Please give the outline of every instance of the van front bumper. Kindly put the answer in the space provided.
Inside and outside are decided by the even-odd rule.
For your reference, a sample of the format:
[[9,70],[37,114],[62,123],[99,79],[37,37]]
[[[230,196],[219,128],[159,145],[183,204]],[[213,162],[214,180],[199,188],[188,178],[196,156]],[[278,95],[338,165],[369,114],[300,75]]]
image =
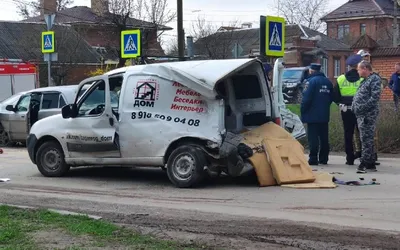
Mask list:
[[26,144],[28,153],[30,158],[32,162],[32,163],[36,164],[34,152],[36,143],[37,143],[37,137],[33,134],[29,134],[27,138]]

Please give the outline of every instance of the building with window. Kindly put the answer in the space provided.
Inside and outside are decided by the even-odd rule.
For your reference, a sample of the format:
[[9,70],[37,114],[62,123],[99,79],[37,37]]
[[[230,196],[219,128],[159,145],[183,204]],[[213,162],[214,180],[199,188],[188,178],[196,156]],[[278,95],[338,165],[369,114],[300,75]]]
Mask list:
[[[296,67],[307,66],[314,62],[318,62],[322,64],[322,70],[331,80],[335,80],[335,72],[342,74],[345,70],[345,61],[348,55],[352,53],[350,46],[336,39],[333,39],[324,34],[304,26],[296,25],[286,25],[285,30],[285,55],[284,60],[287,67]],[[213,59],[226,59],[234,57],[232,50],[236,42],[242,47],[243,51],[240,57],[252,57],[260,54],[259,47],[260,49],[259,28],[246,29],[238,29],[227,31],[221,31],[206,37],[200,39],[196,42],[194,47],[196,55]],[[337,69],[335,69],[335,64],[334,57],[336,60]]]
[[349,1],[326,15],[321,20],[327,23],[327,35],[334,39],[339,39],[349,44],[353,43],[362,35],[366,34],[376,41],[386,41],[392,39],[394,6],[393,0],[349,0]]
[[[400,62],[400,36],[397,40],[397,44],[393,44],[393,36],[394,4],[393,0],[349,0],[349,1],[326,15],[321,20],[326,22],[327,26],[327,34],[330,38],[339,40],[349,45],[354,54],[361,49],[369,51],[371,55],[371,62],[375,70],[383,79],[389,79],[394,70],[394,66],[396,62]],[[340,71],[346,70],[334,58],[334,76]],[[381,97],[386,100],[392,100],[392,95],[389,89],[385,88]],[[397,9],[398,13],[400,13],[400,9]]]

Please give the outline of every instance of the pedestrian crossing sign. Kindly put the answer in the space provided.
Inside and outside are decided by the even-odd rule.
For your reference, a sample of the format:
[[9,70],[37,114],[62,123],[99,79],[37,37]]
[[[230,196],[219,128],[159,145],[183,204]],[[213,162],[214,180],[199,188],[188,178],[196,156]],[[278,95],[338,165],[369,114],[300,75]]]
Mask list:
[[141,54],[141,35],[140,30],[129,30],[125,31],[121,31],[121,57],[124,58],[135,58],[140,56]]
[[285,48],[285,19],[280,17],[268,16],[266,18],[266,55],[269,56],[282,57],[284,56]]
[[54,41],[55,41],[54,35],[54,31],[48,31],[46,32],[42,32],[42,53],[54,53],[55,51]]

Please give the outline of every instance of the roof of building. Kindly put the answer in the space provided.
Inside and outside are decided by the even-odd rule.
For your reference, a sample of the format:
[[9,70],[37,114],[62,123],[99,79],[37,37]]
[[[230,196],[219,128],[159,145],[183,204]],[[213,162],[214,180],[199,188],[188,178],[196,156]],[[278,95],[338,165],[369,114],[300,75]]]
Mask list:
[[371,53],[371,57],[383,57],[396,56],[400,56],[400,47],[381,47],[374,49]]
[[[12,22],[0,22],[0,58],[4,58],[21,59],[27,61],[32,60],[43,61],[43,55],[41,49],[41,33],[46,30],[46,24]],[[66,25],[55,25],[53,29],[55,31],[56,43],[56,51],[58,54],[58,62],[63,63],[99,63],[101,59],[99,54],[70,26]]]
[[[243,49],[243,54],[248,54],[253,49],[259,49],[259,45],[260,41],[259,36],[259,28],[253,28],[251,29],[244,29],[222,32],[217,32],[207,37],[202,38],[197,41],[194,46],[196,54],[212,54],[217,58],[231,58],[233,45],[237,42]],[[297,37],[314,37],[319,36],[320,38],[317,43],[317,46],[325,50],[339,50],[346,51],[350,49],[350,46],[328,36],[322,33],[308,28],[302,25],[303,30],[297,25],[286,25],[285,30],[285,41],[287,44],[292,42]]]
[[[90,8],[86,6],[76,6],[71,8],[67,8],[56,13],[55,23],[63,24],[82,23],[90,24],[94,24],[113,25],[112,20],[116,15],[111,13],[107,13],[102,16],[97,14]],[[140,20],[133,18],[127,18],[127,26],[133,28],[143,28],[163,30],[172,30],[172,28],[167,26],[159,25],[158,27],[153,23]],[[37,16],[35,17],[29,18],[22,21],[23,22],[44,22],[44,16]]]
[[[318,31],[309,28],[304,26],[302,26],[302,27],[305,32],[309,37],[315,37],[320,35],[321,39],[317,44],[318,47],[328,51],[337,50],[341,50],[345,51],[346,50],[350,50],[350,46],[344,43],[339,40],[331,38],[324,34]],[[294,29],[296,29],[300,30],[300,28],[296,25],[292,25]]]
[[369,17],[377,15],[393,15],[393,0],[349,0],[349,1],[326,15],[320,19],[324,21],[344,18],[361,17]]
[[361,36],[357,39],[357,40],[351,47],[352,49],[365,48],[369,49],[373,49],[380,46],[379,45],[373,38],[372,38],[366,34],[365,34]]

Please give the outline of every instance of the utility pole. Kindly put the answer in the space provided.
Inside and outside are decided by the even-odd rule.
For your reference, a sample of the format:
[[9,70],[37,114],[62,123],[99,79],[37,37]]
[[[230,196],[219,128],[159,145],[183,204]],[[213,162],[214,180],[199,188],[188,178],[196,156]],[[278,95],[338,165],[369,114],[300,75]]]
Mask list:
[[394,5],[394,11],[393,28],[394,28],[393,33],[393,46],[396,47],[398,46],[398,38],[399,34],[398,25],[398,21],[397,17],[398,11],[397,12],[398,6],[397,1],[395,1],[397,0],[393,1]]
[[184,60],[185,44],[185,39],[183,27],[183,0],[177,0],[177,21],[178,43],[178,48],[179,60],[182,61]]

